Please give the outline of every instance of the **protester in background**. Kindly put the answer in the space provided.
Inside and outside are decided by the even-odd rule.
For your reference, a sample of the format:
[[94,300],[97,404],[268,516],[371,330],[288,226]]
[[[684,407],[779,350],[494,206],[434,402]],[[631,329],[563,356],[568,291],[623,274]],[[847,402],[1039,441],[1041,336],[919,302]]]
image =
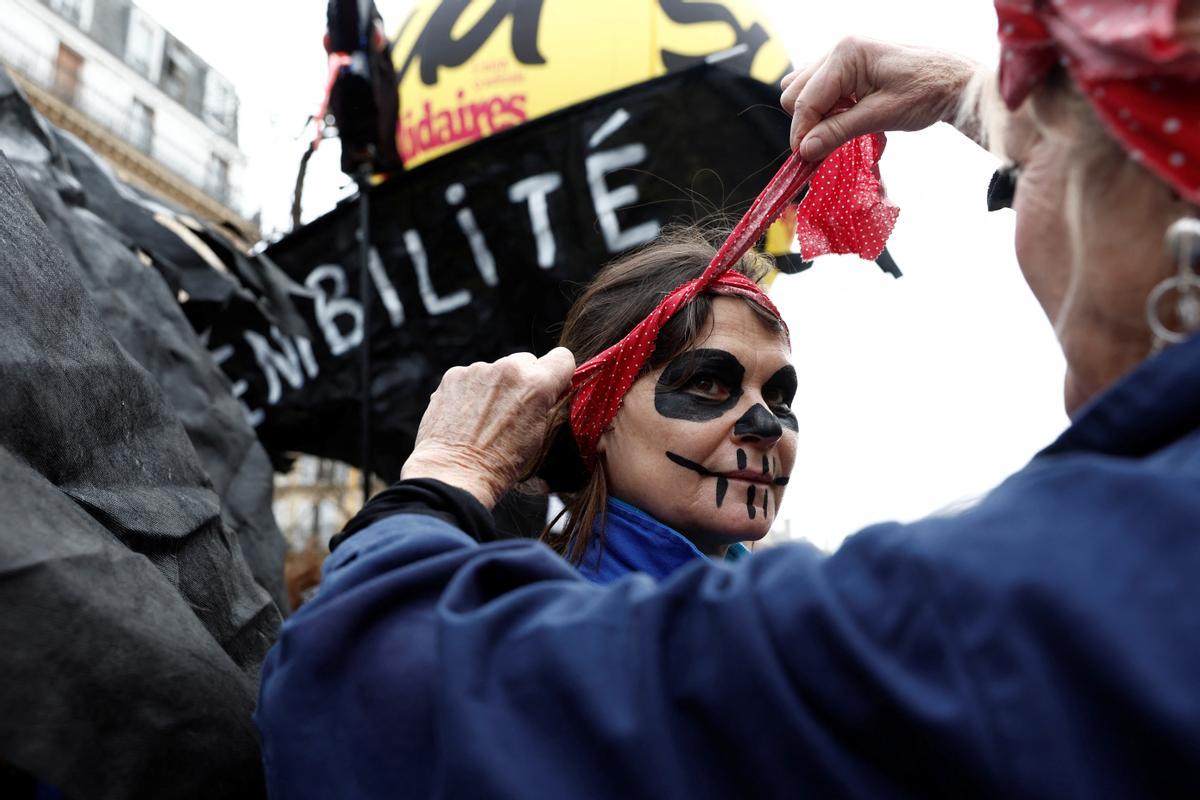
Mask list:
[[[434,396],[398,491],[410,491],[410,504],[360,530],[331,557],[323,592],[290,621],[265,667],[258,717],[275,796],[669,797],[890,797],[895,796],[1200,797],[1200,534],[1200,276],[1200,9],[1196,1],[997,1],[1004,54],[997,86],[1010,114],[991,101],[996,86],[963,61],[940,54],[851,39],[786,82],[784,106],[795,113],[794,141],[805,156],[816,159],[857,133],[954,121],[972,137],[1003,130],[989,141],[1016,163],[1017,260],[1057,331],[1067,359],[1066,398],[1073,424],[1059,439],[970,510],[912,523],[873,525],[828,557],[800,543],[772,548],[734,569],[701,559],[662,582],[631,575],[604,588],[590,585],[547,549],[530,541],[477,545],[467,534],[540,444],[542,422],[569,383],[574,361],[564,349],[449,373]],[[443,487],[435,497],[416,498],[414,482]],[[853,95],[857,106],[825,118],[842,98]]]

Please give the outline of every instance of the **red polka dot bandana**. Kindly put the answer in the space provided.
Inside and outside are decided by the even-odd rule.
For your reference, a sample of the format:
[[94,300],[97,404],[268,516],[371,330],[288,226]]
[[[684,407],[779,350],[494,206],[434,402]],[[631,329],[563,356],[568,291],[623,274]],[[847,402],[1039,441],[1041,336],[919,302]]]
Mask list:
[[881,133],[860,138],[853,147],[839,149],[837,158],[827,159],[812,179],[809,192],[798,209],[796,233],[803,257],[807,260],[829,253],[854,253],[867,260],[874,260],[881,254],[897,220],[899,209],[887,200],[877,166],[887,140]]
[[1200,51],[1184,42],[1178,28],[1179,0],[996,0],[1002,49],[999,77],[1001,92],[1009,109],[1016,109],[1057,64],[1062,63],[1108,129],[1129,155],[1171,185],[1189,202],[1200,203]]
[[650,358],[661,330],[678,310],[703,293],[745,296],[781,320],[780,312],[755,282],[731,268],[760,240],[769,226],[786,210],[809,179],[812,187],[797,210],[797,229],[805,259],[828,253],[855,253],[872,260],[880,255],[899,211],[888,202],[878,177],[877,162],[884,146],[882,134],[855,139],[834,152],[818,168],[793,153],[754,202],[701,275],[675,289],[621,341],[579,366],[573,376],[570,424],[585,465],[592,466],[599,437],[617,415],[626,394]]

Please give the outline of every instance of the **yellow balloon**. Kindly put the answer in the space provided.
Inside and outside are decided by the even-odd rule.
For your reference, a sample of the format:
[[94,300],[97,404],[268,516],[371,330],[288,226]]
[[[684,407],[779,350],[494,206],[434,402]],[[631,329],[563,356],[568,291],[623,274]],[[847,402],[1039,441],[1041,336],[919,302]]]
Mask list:
[[400,114],[397,123],[397,145],[405,164],[410,168],[492,134],[604,94],[684,68],[710,54],[726,52],[731,65],[765,82],[777,82],[789,67],[789,59],[753,2],[742,0],[425,0],[418,3],[395,38],[393,56],[399,79]]

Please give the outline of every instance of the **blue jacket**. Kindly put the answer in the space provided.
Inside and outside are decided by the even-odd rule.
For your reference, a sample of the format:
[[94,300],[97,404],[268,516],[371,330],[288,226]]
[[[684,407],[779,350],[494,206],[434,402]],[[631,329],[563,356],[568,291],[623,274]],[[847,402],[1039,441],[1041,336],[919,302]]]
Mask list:
[[382,519],[348,540],[328,561],[320,595],[290,619],[264,667],[259,711],[269,785],[274,798],[403,797],[525,798],[934,797],[1200,797],[1200,339],[1195,338],[1148,361],[1082,413],[1061,438],[968,511],[907,525],[881,524],[859,532],[830,557],[802,544],[774,547],[734,567],[699,559],[661,581],[635,573],[604,587],[591,584],[538,542],[510,541],[480,546],[444,521],[410,513]]
[[[603,534],[593,536],[577,568],[584,577],[595,583],[606,585],[633,572],[640,572],[660,580],[667,577],[682,566],[707,557],[686,537],[636,507],[615,498],[608,498]],[[728,562],[738,561],[750,555],[750,550],[741,543],[735,543],[728,548],[724,560]]]

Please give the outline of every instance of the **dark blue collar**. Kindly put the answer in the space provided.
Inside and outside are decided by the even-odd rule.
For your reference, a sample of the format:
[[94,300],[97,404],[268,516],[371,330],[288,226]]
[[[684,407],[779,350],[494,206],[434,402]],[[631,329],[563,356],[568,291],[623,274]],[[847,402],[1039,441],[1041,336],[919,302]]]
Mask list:
[[1168,348],[1145,361],[1083,408],[1066,431],[1039,455],[1053,455],[1081,451],[1096,452],[1116,456],[1139,457],[1156,451],[1200,428],[1200,335],[1195,335],[1184,342]]
[[[678,532],[631,505],[611,497],[607,504],[603,532],[597,527],[578,568],[583,576],[596,583],[607,584],[631,572],[645,573],[656,579],[665,578],[680,567],[695,560],[706,558],[691,541]],[[725,561],[736,561],[749,555],[750,551],[742,544],[736,543],[728,549]]]

